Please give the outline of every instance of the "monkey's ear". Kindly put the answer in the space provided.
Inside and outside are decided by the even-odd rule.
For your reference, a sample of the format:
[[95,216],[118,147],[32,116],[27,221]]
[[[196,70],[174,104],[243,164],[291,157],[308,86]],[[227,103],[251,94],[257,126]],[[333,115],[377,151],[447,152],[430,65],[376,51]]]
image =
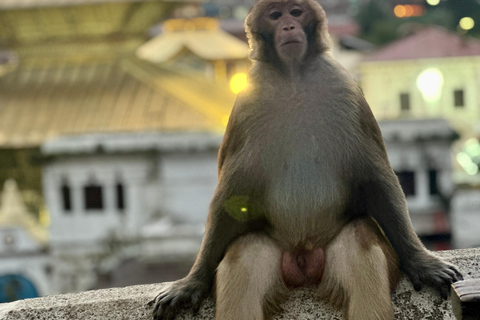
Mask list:
[[255,5],[250,11],[247,16],[245,20],[245,31],[247,36],[249,47],[249,58],[254,61],[262,59],[262,52],[264,51],[263,42],[260,38],[261,24],[260,18],[262,13],[266,8],[266,1],[259,0]]
[[312,13],[313,19],[316,23],[316,29],[315,40],[318,47],[319,52],[323,52],[327,51],[331,49],[331,39],[328,30],[328,19],[324,10],[318,2],[314,0],[308,0],[306,1],[310,6]]

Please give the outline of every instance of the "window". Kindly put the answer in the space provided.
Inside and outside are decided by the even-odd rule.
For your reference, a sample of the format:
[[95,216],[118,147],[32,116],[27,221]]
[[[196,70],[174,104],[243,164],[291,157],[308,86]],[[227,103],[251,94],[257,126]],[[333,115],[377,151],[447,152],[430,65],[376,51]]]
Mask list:
[[69,185],[65,182],[63,182],[61,187],[62,205],[64,211],[67,212],[71,212],[72,210],[71,191],[71,189]]
[[123,211],[125,208],[124,191],[124,187],[122,183],[121,182],[117,182],[116,187],[116,200],[117,208],[119,211]]
[[410,109],[410,97],[409,93],[401,93],[400,96],[400,101],[401,111],[409,111]]
[[455,90],[454,93],[454,106],[457,108],[462,108],[465,106],[464,101],[464,90]]
[[101,186],[93,184],[91,184],[84,187],[84,191],[85,209],[88,210],[101,210],[104,208],[103,201],[103,191]]
[[435,170],[431,169],[430,171],[429,169],[429,179],[430,191],[430,195],[435,195],[439,194],[438,190],[437,179],[437,170]]
[[415,173],[412,171],[403,171],[399,172],[396,172],[405,195],[406,196],[416,195],[415,194]]

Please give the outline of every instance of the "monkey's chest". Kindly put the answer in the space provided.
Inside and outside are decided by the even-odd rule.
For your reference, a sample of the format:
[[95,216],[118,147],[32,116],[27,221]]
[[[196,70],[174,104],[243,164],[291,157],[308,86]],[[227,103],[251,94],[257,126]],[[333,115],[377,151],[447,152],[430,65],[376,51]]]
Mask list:
[[[294,146],[286,144],[277,147],[276,151],[284,151],[275,154],[270,160],[268,165],[264,166],[267,178],[266,191],[266,202],[268,219],[273,228],[274,237],[286,242],[284,246],[294,246],[308,240],[320,245],[325,245],[338,231],[343,224],[343,213],[345,209],[348,189],[342,176],[343,168],[341,156],[337,153],[322,149],[317,142],[308,143],[298,141]],[[300,148],[298,143],[304,143]]]
[[[311,241],[316,245],[326,244],[344,224],[344,211],[347,205],[349,187],[346,176],[349,170],[354,170],[351,166],[358,143],[352,142],[352,135],[345,128],[346,124],[338,120],[339,116],[328,111],[316,115],[310,110],[314,108],[300,107],[293,113],[278,113],[275,119],[268,121],[269,126],[264,126],[262,130],[252,130],[259,133],[252,138],[244,150],[253,157],[245,163],[261,171],[261,175],[265,180],[265,205],[268,219],[273,229],[271,234],[276,238],[287,242],[285,246],[290,247],[306,241]],[[255,172],[253,169],[246,172]]]

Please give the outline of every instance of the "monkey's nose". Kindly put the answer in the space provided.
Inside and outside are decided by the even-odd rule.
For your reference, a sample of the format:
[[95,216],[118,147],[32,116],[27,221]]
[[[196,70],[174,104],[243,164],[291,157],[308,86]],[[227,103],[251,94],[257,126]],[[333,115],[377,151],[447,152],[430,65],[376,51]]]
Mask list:
[[287,31],[295,29],[295,26],[291,25],[290,26],[286,26],[282,28],[284,29],[282,30]]

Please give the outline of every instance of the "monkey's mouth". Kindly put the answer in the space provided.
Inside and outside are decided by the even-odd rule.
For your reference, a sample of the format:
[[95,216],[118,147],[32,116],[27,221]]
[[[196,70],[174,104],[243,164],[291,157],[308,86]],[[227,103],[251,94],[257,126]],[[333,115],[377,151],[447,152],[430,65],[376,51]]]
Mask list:
[[303,42],[296,40],[290,40],[285,42],[280,46],[284,46],[294,44],[300,44]]

